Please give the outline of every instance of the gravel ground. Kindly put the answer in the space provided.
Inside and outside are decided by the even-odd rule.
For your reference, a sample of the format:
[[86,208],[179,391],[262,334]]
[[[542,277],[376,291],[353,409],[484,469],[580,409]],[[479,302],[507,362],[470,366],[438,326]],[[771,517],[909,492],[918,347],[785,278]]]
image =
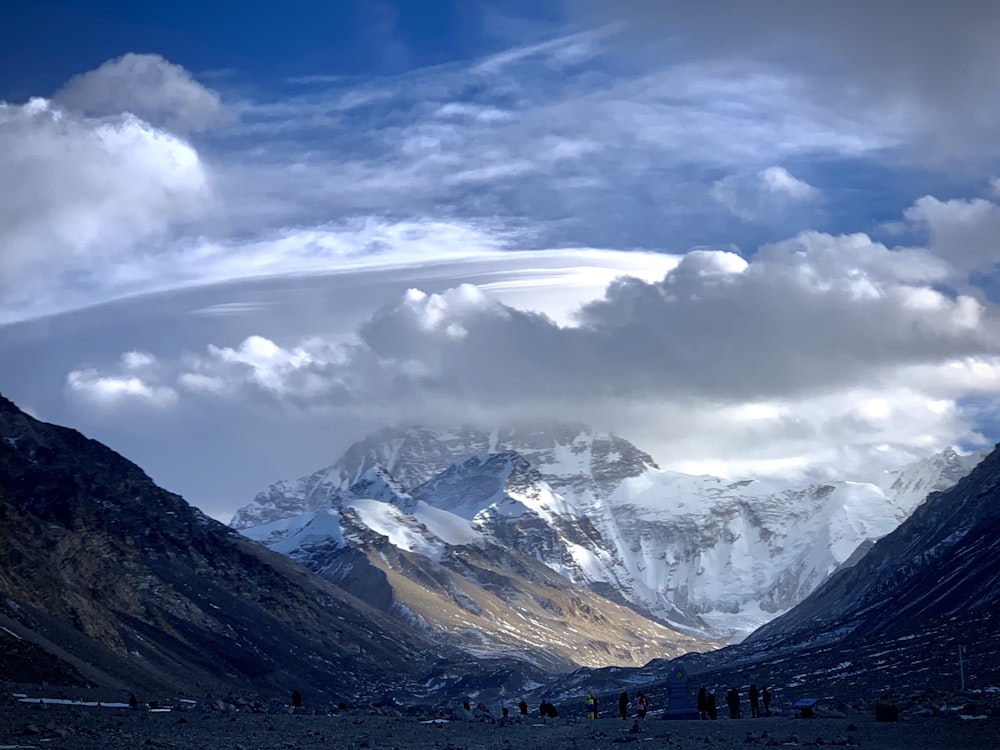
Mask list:
[[583,750],[634,745],[656,748],[716,748],[850,746],[907,750],[1000,748],[1000,721],[993,719],[930,718],[878,724],[866,716],[842,719],[802,719],[780,718],[676,722],[650,718],[638,725],[639,731],[630,731],[636,721],[607,718],[591,721],[561,718],[544,723],[534,718],[507,725],[422,719],[406,716],[384,716],[347,712],[335,716],[191,711],[151,713],[124,708],[26,705],[0,706],[0,748],[45,748],[49,750],[122,750],[168,748],[206,748],[210,750],[254,750],[328,748],[355,750]]

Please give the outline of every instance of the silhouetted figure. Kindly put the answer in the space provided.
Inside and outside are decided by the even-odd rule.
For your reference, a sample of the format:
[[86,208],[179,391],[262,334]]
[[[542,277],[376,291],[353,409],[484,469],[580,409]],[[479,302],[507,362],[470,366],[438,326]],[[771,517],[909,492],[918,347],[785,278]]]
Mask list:
[[301,694],[298,690],[294,690],[291,697],[292,708],[300,708],[302,705],[302,698]]
[[540,706],[540,715],[544,718],[555,718],[558,716],[558,712],[555,706],[550,702],[543,700]]
[[648,707],[647,699],[641,691],[638,690],[636,699],[637,707],[637,715],[640,720],[645,719]]
[[521,716],[528,716],[528,705],[522,697],[518,705]]
[[739,701],[739,694],[736,688],[732,688],[727,692],[726,699],[731,719],[738,719],[740,710]]
[[766,686],[765,686],[761,694],[761,699],[762,697],[764,711],[766,716],[770,717],[771,715],[770,705],[771,701],[771,694]]
[[136,709],[138,704],[136,696],[132,693],[131,693],[128,700],[128,704],[131,708]]
[[717,720],[717,705],[715,693],[713,692],[708,694],[707,699],[707,712],[710,720]]
[[509,717],[509,704],[506,698],[502,696],[500,700],[501,713],[503,718]]
[[760,714],[759,709],[759,692],[756,684],[752,683],[749,688],[749,699],[751,710],[751,718],[758,718]]
[[619,696],[619,713],[622,720],[627,719],[628,715],[629,696],[627,692],[623,691]]
[[708,709],[707,692],[705,687],[701,687],[698,692],[696,702],[696,708],[700,715],[701,720],[705,720],[708,718],[707,713]]

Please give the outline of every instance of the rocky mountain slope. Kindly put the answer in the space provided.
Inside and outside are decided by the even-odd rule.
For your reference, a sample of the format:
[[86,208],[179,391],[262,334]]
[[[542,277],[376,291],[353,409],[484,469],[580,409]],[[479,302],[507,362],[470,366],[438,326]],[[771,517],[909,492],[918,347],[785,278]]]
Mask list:
[[1000,450],[996,450],[949,491],[932,494],[897,530],[875,543],[870,550],[853,565],[843,567],[795,609],[760,629],[749,638],[749,644],[786,648],[795,644],[842,640],[858,634],[871,638],[889,630],[913,627],[934,620],[976,612],[1000,612]]
[[[820,696],[868,710],[881,697],[927,715],[939,713],[951,703],[977,703],[975,691],[1000,690],[1000,642],[997,625],[1000,603],[1000,447],[949,490],[934,494],[897,528],[837,572],[799,605],[755,632],[741,644],[705,654],[688,654],[677,661],[693,678],[693,682],[721,694],[734,685],[746,696],[747,684],[767,685],[785,707],[802,696]],[[640,670],[584,671],[547,686],[552,695],[572,695],[584,683],[610,692],[639,682],[654,699],[667,693],[662,676],[667,665],[659,663]],[[985,712],[981,707],[970,710],[973,714]]]
[[72,682],[135,690],[166,690],[200,694],[241,688],[288,696],[293,688],[332,700],[354,700],[396,690],[422,673],[448,663],[449,652],[284,557],[271,552],[193,509],[181,498],[157,487],[140,469],[106,447],[69,429],[39,422],[0,397],[0,680],[15,682]]
[[[948,487],[972,468],[979,457],[947,452],[884,477],[879,483],[837,482],[791,486],[775,482],[696,477],[658,469],[651,457],[620,437],[568,426],[545,430],[441,430],[413,427],[383,430],[354,445],[334,465],[293,482],[279,482],[236,513],[231,526],[273,545],[280,541],[290,520],[364,499],[379,502],[384,515],[391,505],[413,522],[438,531],[430,550],[413,536],[401,541],[379,528],[399,550],[433,557],[455,544],[487,546],[532,557],[569,580],[673,627],[704,636],[737,639],[800,602],[863,544],[893,530],[931,490]],[[305,555],[297,554],[294,539],[279,549],[318,569]],[[346,545],[333,529],[333,546]]]
[[[530,535],[537,515],[558,498],[551,492],[537,493],[535,474],[519,454],[508,452],[471,458],[452,467],[410,493],[402,492],[382,468],[368,469],[350,489],[329,496],[334,506],[246,529],[244,533],[267,544],[385,612],[392,614],[438,641],[458,647],[480,658],[516,657],[550,671],[570,671],[581,665],[600,666],[611,664],[641,665],[653,659],[714,648],[722,644],[678,632],[574,583],[534,557],[498,541],[495,529],[507,529],[508,536]],[[439,503],[432,506],[425,498],[433,496]]]

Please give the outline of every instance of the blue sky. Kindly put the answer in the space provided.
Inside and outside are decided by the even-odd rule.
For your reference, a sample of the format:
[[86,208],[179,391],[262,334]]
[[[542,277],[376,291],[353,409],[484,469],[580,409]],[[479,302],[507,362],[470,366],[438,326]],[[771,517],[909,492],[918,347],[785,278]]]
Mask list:
[[71,76],[128,52],[154,52],[200,75],[231,71],[262,85],[280,85],[281,79],[317,75],[363,76],[389,74],[476,57],[505,48],[513,41],[530,41],[532,26],[541,38],[544,23],[559,19],[558,9],[536,2],[511,2],[495,7],[473,1],[382,2],[378,0],[293,0],[286,3],[218,1],[210,3],[184,1],[158,4],[98,1],[85,3],[40,1],[15,2],[5,5],[5,26],[16,30],[0,52],[0,93],[14,99],[56,89]]
[[395,421],[498,422],[571,419],[621,431],[671,469],[728,474],[863,478],[955,443],[970,448],[997,440],[1000,357],[998,271],[1000,224],[1000,11],[987,4],[790,2],[692,4],[651,0],[503,2],[383,2],[323,3],[18,3],[4,7],[9,40],[0,50],[0,390],[46,419],[72,423],[136,459],[163,483],[220,517],[272,480],[313,470],[369,429]]

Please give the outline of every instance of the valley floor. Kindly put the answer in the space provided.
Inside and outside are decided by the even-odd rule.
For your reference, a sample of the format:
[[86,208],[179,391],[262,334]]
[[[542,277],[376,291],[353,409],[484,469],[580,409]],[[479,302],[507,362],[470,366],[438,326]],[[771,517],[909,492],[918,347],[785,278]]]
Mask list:
[[99,750],[209,748],[213,750],[252,750],[330,748],[354,750],[584,750],[628,744],[652,748],[714,748],[848,746],[897,750],[1000,748],[1000,721],[933,718],[878,724],[868,717],[811,720],[783,718],[674,722],[651,717],[640,724],[642,732],[630,732],[635,721],[605,718],[594,721],[561,718],[544,723],[534,718],[505,725],[458,721],[439,722],[406,716],[382,716],[349,712],[334,716],[189,711],[153,713],[106,707],[44,706],[19,704],[0,706],[0,748],[46,748],[50,750]]

